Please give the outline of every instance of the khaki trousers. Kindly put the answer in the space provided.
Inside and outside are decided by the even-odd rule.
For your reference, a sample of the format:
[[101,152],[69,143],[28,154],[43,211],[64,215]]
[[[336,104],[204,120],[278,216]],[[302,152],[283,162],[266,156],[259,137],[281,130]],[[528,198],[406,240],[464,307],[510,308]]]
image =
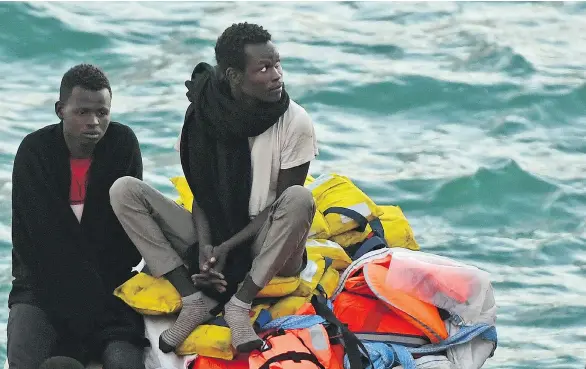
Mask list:
[[[111,205],[122,226],[143,257],[150,272],[154,277],[159,277],[189,262],[185,258],[188,248],[197,242],[197,236],[191,213],[146,183],[133,177],[121,177],[113,184],[110,190]],[[262,288],[275,276],[291,276],[298,275],[304,267],[303,256],[306,241],[316,209],[311,192],[302,186],[292,186],[285,190],[282,194],[271,206],[268,218],[256,236],[252,245],[254,260],[249,274],[256,285]]]

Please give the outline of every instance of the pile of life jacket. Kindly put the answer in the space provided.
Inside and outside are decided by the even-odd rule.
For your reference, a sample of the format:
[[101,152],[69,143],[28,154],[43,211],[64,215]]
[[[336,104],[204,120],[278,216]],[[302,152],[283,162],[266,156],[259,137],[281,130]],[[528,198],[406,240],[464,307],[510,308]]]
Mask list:
[[[220,314],[215,320],[199,326],[176,350],[177,355],[197,355],[190,369],[305,369],[322,368],[335,369],[424,368],[449,369],[480,368],[496,349],[496,306],[489,277],[486,273],[474,267],[420,251],[408,221],[398,206],[378,206],[348,178],[337,174],[329,174],[315,178],[308,176],[305,185],[313,194],[317,209],[307,242],[308,264],[299,277],[276,277],[261,291],[253,303],[251,321],[264,342],[263,348],[248,355],[238,355],[230,344],[230,330]],[[139,273],[115,290],[114,294],[145,316],[174,314],[181,309],[181,298],[170,283],[162,278],[154,278],[145,273]],[[177,202],[190,211],[193,197],[184,177],[173,177],[172,181],[179,194]]]

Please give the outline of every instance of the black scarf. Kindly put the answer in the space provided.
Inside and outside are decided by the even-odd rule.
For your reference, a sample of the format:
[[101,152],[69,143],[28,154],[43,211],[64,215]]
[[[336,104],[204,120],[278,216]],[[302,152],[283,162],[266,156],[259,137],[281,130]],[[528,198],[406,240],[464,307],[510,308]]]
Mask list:
[[[181,137],[181,161],[184,174],[198,204],[202,209],[210,223],[212,244],[218,246],[244,228],[250,221],[248,210],[252,180],[250,151],[248,138],[258,136],[276,123],[289,107],[289,95],[283,90],[280,101],[273,103],[260,102],[254,106],[243,104],[233,99],[227,83],[219,79],[215,69],[207,63],[199,63],[194,69],[190,81],[186,81],[187,96],[191,103],[187,110]],[[205,289],[205,293],[214,298],[222,305],[236,292],[238,286],[252,266],[251,241],[234,248],[229,254],[223,272],[228,283],[227,291],[221,294],[212,289]],[[197,259],[192,259],[192,272],[198,272]]]
[[110,340],[123,340],[146,345],[142,317],[113,295],[113,290],[132,276],[131,270],[140,260],[140,255],[118,221],[109,203],[109,189],[116,179],[126,175],[142,179],[142,160],[136,137],[128,127],[113,121],[95,149],[88,175],[88,184],[82,219],[79,223],[69,204],[70,174],[70,155],[64,139],[62,123],[48,126],[25,137],[16,154],[13,171],[12,212],[13,272],[15,278],[8,304],[25,303],[39,305],[46,313],[67,346],[75,347],[68,354],[85,361],[85,350],[98,351]]

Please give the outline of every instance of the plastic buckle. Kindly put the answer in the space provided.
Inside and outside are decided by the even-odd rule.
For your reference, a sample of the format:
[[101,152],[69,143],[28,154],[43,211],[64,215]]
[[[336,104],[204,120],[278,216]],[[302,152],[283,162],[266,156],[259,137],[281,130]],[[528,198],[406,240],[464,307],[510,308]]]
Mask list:
[[465,325],[465,323],[463,319],[458,315],[455,314],[451,316],[450,319],[454,324],[461,327],[461,326]]

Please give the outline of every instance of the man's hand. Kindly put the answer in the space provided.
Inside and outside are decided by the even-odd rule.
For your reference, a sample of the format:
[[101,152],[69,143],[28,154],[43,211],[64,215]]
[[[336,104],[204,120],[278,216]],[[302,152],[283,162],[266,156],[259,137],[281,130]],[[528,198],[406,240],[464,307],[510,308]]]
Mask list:
[[191,277],[193,282],[196,287],[211,287],[215,288],[218,292],[222,293],[226,291],[227,282],[223,279],[213,276],[209,274],[203,274],[195,274]]
[[228,253],[231,249],[223,244],[213,248],[212,256],[209,263],[213,263],[209,273],[221,279],[225,278],[222,272],[225,266],[226,261]]
[[213,246],[208,244],[209,245],[204,245],[199,248],[199,261],[198,259],[200,273],[203,274],[208,274],[209,270],[210,270],[211,266],[210,262],[215,262],[215,259],[213,259]]
[[199,263],[200,273],[192,275],[192,280],[196,287],[213,287],[220,293],[225,292],[227,284],[221,271],[224,269],[227,251],[223,251],[226,249],[219,246],[214,248],[212,245],[205,245],[199,249]]

